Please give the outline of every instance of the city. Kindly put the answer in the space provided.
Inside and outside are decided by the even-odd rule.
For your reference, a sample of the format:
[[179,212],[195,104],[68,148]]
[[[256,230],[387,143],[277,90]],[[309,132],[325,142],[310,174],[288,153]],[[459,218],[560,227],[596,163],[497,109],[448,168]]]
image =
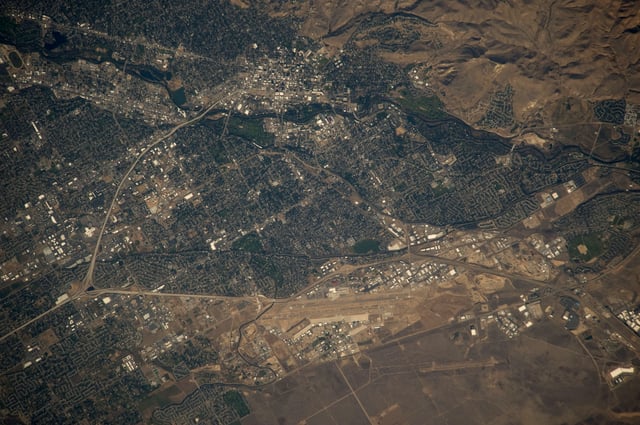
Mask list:
[[[638,105],[621,98],[589,101],[587,123],[566,124],[560,114],[550,125],[521,121],[514,107],[520,88],[504,83],[477,105],[472,126],[446,110],[433,68],[427,61],[404,67],[388,58],[416,42],[435,50],[446,48],[444,33],[428,20],[408,12],[375,15],[337,27],[331,37],[347,37],[340,47],[295,34],[300,22],[238,2],[221,1],[206,15],[219,24],[178,42],[149,16],[156,38],[121,34],[119,23],[108,31],[100,26],[7,6],[0,18],[0,148],[2,155],[0,218],[0,418],[11,423],[195,423],[238,424],[275,423],[282,414],[292,423],[419,423],[422,413],[403,413],[407,405],[430,404],[444,422],[461,423],[450,395],[433,391],[448,382],[461,393],[489,381],[487,393],[508,400],[508,393],[537,394],[526,408],[539,423],[552,416],[561,394],[551,401],[554,373],[576,407],[563,423],[598,423],[600,417],[634,420],[640,388],[640,305],[637,292],[640,182]],[[504,423],[511,410],[497,406],[482,413],[482,422]]]

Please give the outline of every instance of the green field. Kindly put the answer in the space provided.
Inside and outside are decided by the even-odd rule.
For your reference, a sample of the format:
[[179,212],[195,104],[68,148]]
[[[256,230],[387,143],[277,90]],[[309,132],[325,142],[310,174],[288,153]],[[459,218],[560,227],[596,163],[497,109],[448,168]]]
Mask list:
[[229,391],[223,394],[223,398],[226,404],[235,410],[237,414],[241,417],[248,415],[250,411],[244,399],[240,393],[236,391]]
[[435,187],[431,187],[431,189],[433,193],[435,198],[436,198],[445,194],[453,191],[453,188],[442,183],[438,183]]
[[353,251],[359,254],[372,253],[379,252],[379,248],[380,242],[376,240],[368,239],[364,239],[357,242],[353,247]]
[[248,119],[237,118],[232,116],[229,120],[227,128],[229,134],[244,138],[262,145],[266,144],[270,144],[274,141],[274,136],[264,130],[263,124],[262,120]]
[[261,252],[263,248],[259,236],[255,233],[250,233],[243,236],[232,243],[232,249],[239,250],[256,253]]
[[187,101],[184,87],[181,87],[174,91],[168,91],[170,92],[170,96],[172,100],[175,104],[179,106],[183,105]]
[[259,274],[268,276],[275,282],[278,287],[282,285],[284,281],[284,277],[278,265],[271,259],[267,257],[261,257],[257,256],[252,258],[251,266],[256,270]]
[[[274,140],[274,135],[265,131],[263,124],[263,120],[259,119],[250,119],[241,117],[231,116],[227,123],[226,132],[231,135],[239,137],[256,143],[262,146],[271,145]],[[223,131],[226,118],[222,118],[215,120],[211,120],[207,122],[207,125],[219,132]]]
[[446,117],[447,115],[440,100],[437,96],[414,96],[405,92],[402,97],[398,98],[398,102],[407,112],[416,114],[428,119],[441,119]]
[[[594,258],[599,256],[604,252],[605,248],[603,241],[600,239],[600,235],[596,233],[590,233],[575,237],[567,242],[570,258],[579,260],[585,262],[589,261]],[[586,248],[586,252],[584,252],[584,248]],[[580,251],[582,247],[583,252]]]
[[12,51],[9,54],[9,58],[13,67],[17,68],[21,68],[23,64],[21,59],[19,55],[16,52]]

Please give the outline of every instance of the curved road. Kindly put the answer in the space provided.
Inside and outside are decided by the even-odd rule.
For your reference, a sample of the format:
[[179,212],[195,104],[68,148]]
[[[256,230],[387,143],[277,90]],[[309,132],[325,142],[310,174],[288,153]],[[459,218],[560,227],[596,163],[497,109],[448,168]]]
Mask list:
[[223,97],[211,105],[201,113],[195,117],[178,125],[143,149],[122,177],[114,195],[101,227],[92,256],[87,273],[83,281],[81,292],[85,292],[88,287],[92,285],[96,261],[99,252],[102,239],[112,212],[119,196],[126,183],[127,179],[144,155],[145,155],[152,149],[159,144],[175,134],[180,129],[191,125],[199,121],[203,118],[221,102],[226,97]]

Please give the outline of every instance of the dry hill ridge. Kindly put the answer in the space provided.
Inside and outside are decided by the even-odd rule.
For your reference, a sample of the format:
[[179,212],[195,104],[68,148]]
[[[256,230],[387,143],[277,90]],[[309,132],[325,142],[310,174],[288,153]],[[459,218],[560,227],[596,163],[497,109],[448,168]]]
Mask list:
[[[374,13],[413,15],[434,24],[421,28],[419,38],[403,48],[377,52],[384,60],[400,64],[422,63],[430,67],[430,83],[438,90],[447,109],[471,124],[476,124],[485,114],[494,94],[511,86],[514,117],[520,124],[551,124],[551,110],[568,98],[591,101],[625,97],[629,103],[640,103],[640,2],[633,0],[498,0],[375,1],[353,0],[313,1],[286,3],[265,0],[274,15],[293,13],[304,20],[301,30],[305,35],[322,40],[328,47],[337,48],[355,36],[358,21]],[[508,133],[508,127],[501,130]]]

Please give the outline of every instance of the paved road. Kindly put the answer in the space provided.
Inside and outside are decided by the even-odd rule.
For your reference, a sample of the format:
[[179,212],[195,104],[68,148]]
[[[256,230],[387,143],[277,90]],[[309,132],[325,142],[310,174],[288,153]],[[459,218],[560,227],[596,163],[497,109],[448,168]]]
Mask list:
[[420,252],[418,253],[413,253],[412,255],[426,259],[431,259],[437,263],[452,265],[464,268],[468,270],[504,277],[514,280],[517,280],[539,286],[551,287],[555,289],[557,287],[552,282],[536,279],[531,277],[503,271],[477,264],[453,259],[448,259]]
[[[215,102],[196,117],[179,124],[146,147],[137,157],[123,176],[117,188],[100,230],[92,256],[91,261],[82,285],[79,291],[70,295],[68,299],[54,306],[48,310],[31,319],[19,326],[0,336],[0,342],[37,321],[71,301],[86,295],[94,296],[94,294],[86,293],[86,289],[92,285],[96,260],[99,252],[101,241],[118,197],[125,185],[128,177],[145,154],[146,154],[153,148],[176,133],[180,129],[193,124],[204,118],[208,113],[227,97],[223,97]],[[159,293],[154,293],[154,295],[159,295]],[[111,293],[117,293],[112,290]]]
[[117,202],[118,197],[127,182],[128,177],[133,171],[141,159],[152,149],[159,144],[175,134],[180,129],[191,125],[203,119],[206,115],[223,101],[227,97],[223,97],[214,103],[197,116],[176,126],[168,132],[150,144],[139,154],[120,180],[100,230],[92,256],[87,273],[83,281],[83,291],[92,285],[95,266],[97,257],[99,252],[102,239],[108,223],[108,221]]
[[71,301],[71,298],[69,298],[63,302],[55,305],[48,310],[29,320],[16,328],[13,329],[0,337],[0,342],[1,342],[10,336],[32,324],[46,316],[52,312],[62,307],[67,303]]
[[127,289],[116,289],[106,288],[102,289],[92,290],[78,296],[78,298],[105,296],[114,294],[121,295],[139,295],[163,297],[205,299],[237,302],[242,300],[255,302],[257,298],[262,302],[266,303],[273,302],[274,300],[261,295],[255,296],[240,296],[240,297],[203,294],[175,293],[165,292],[156,292],[147,290]]

